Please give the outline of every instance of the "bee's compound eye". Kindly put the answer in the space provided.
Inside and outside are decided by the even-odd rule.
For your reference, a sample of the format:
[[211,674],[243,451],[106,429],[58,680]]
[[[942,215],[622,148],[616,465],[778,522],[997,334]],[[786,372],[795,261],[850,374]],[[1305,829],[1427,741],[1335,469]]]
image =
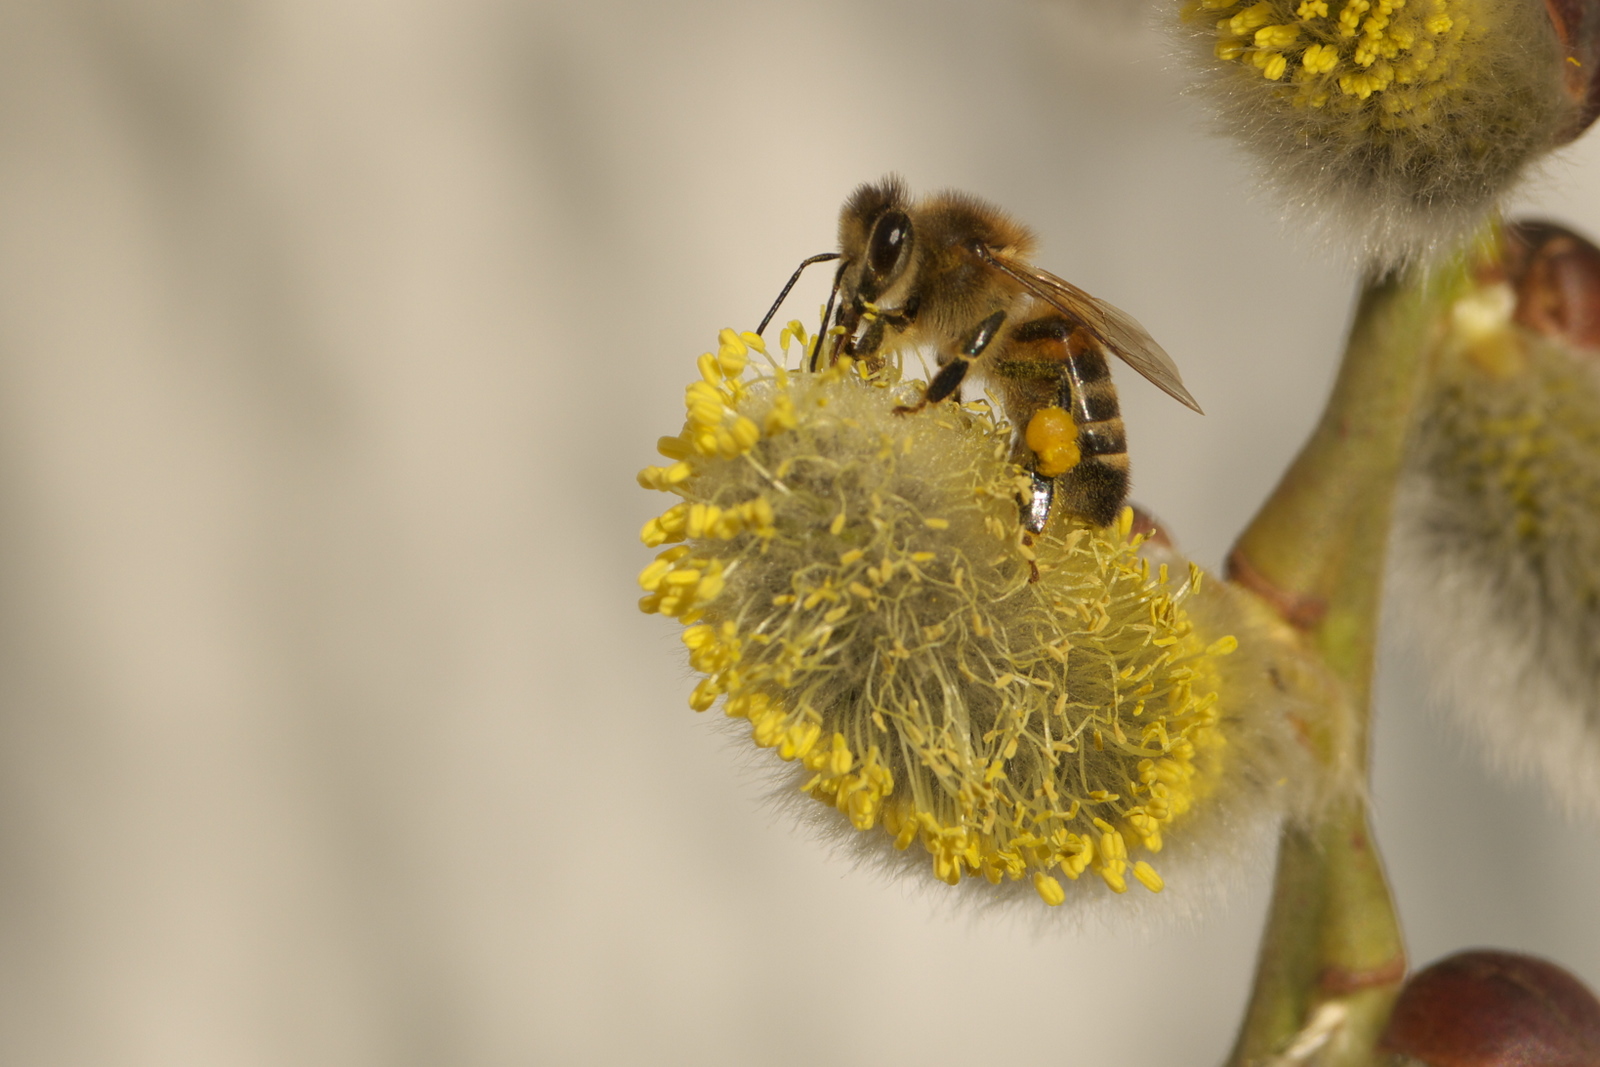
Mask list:
[[886,280],[894,271],[911,241],[911,224],[907,215],[899,211],[889,211],[879,218],[875,224],[870,237],[867,253],[867,270],[879,282]]

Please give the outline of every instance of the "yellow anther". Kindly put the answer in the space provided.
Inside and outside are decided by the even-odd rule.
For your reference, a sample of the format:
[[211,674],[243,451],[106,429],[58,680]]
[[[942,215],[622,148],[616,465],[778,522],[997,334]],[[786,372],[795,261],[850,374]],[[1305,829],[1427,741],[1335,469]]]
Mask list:
[[1337,66],[1339,57],[1337,49],[1333,45],[1313,44],[1306,49],[1301,58],[1302,65],[1306,71],[1316,74],[1326,73],[1332,70]]
[[1338,20],[1341,36],[1346,37],[1354,36],[1363,16],[1370,7],[1370,0],[1347,0],[1345,7],[1341,11]]
[[718,338],[720,353],[725,354],[731,354],[735,356],[745,356],[748,348],[738,333],[730,328],[724,328],[719,331]]
[[1227,27],[1233,33],[1240,36],[1245,36],[1258,28],[1271,22],[1274,16],[1273,4],[1265,0],[1258,3],[1227,20]]
[[773,436],[787,430],[791,430],[798,425],[797,415],[791,398],[786,393],[775,400],[773,406],[764,419],[763,428],[766,435]]
[[785,716],[775,709],[768,708],[759,713],[752,712],[749,717],[752,727],[752,740],[760,747],[768,748],[777,746],[782,740],[785,724]]
[[646,546],[653,547],[683,538],[684,518],[688,506],[680,504],[675,506],[662,515],[647,521],[641,531],[641,540]]
[[708,647],[717,641],[716,630],[709,625],[701,624],[686,628],[681,637],[684,645],[693,651]]
[[693,600],[695,604],[705,604],[715,599],[721,592],[725,583],[719,571],[713,571],[700,578],[693,587]]
[[660,466],[651,466],[641,469],[636,476],[636,481],[643,488],[666,492],[670,484],[667,480],[668,468]]
[[722,509],[713,505],[695,503],[690,506],[685,530],[688,536],[692,539],[706,537],[710,528],[719,520],[722,514]]
[[659,587],[665,575],[670,572],[673,566],[671,562],[659,558],[647,565],[639,575],[638,582],[643,589],[653,592]]
[[1033,883],[1036,890],[1046,904],[1053,907],[1062,904],[1065,900],[1065,890],[1057,879],[1042,872],[1036,872],[1033,877]]
[[708,383],[717,384],[723,380],[724,375],[716,358],[710,353],[703,353],[697,361],[697,367],[704,381]]
[[1283,49],[1293,45],[1300,36],[1301,28],[1293,23],[1264,26],[1254,33],[1254,43],[1259,48]]
[[1064,852],[1061,862],[1061,869],[1071,878],[1075,880],[1095,862],[1095,849],[1092,839],[1069,834],[1069,846]]
[[760,439],[760,430],[750,418],[743,416],[738,416],[728,430],[740,454],[747,451]]
[[786,761],[804,757],[812,750],[821,733],[821,725],[810,721],[801,721],[789,727],[779,747],[779,756]]
[[1160,893],[1164,887],[1164,881],[1149,863],[1141,860],[1133,864],[1132,871],[1135,878],[1149,890],[1154,893]]
[[[716,418],[720,419],[721,413],[726,410],[724,403],[724,394],[716,385],[708,381],[703,380],[692,383],[685,388],[685,404],[692,412],[697,405],[707,405],[717,412]],[[710,358],[708,354],[701,359]]]
[[1213,50],[1217,59],[1227,62],[1231,62],[1240,58],[1248,49],[1244,43],[1237,39],[1223,39],[1218,41]]
[[756,531],[764,536],[770,536],[774,531],[774,524],[775,516],[771,502],[764,495],[746,503],[747,519]]
[[836,777],[842,776],[848,773],[854,765],[855,760],[843,736],[837,733],[833,735],[828,755],[827,761],[824,765],[826,773]]
[[697,712],[705,711],[713,705],[720,691],[713,678],[706,678],[701,680],[691,694],[688,702],[691,709]]

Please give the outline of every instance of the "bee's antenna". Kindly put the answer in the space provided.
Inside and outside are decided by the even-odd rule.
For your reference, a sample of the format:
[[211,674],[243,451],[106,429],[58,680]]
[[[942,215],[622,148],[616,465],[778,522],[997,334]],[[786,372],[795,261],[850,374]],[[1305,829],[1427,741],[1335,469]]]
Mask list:
[[[841,258],[841,253],[833,252],[815,255],[804,260],[795,271],[763,319],[755,332],[758,336],[762,334],[806,268],[816,263]],[[827,324],[824,320],[824,331]],[[832,301],[830,296],[830,307]]]
[[[845,260],[837,269],[827,304],[824,310],[821,326],[812,355],[808,369],[815,372],[818,368],[824,345],[826,343],[842,276],[851,261]],[[835,343],[835,353],[838,348],[838,342]]]

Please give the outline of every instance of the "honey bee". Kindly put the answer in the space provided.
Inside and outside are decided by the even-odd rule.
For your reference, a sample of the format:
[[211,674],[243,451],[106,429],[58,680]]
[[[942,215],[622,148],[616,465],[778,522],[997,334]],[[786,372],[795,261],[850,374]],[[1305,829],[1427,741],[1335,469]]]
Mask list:
[[1033,234],[995,208],[971,196],[947,191],[912,203],[902,183],[894,177],[859,187],[842,207],[839,226],[840,252],[812,256],[796,271],[761,325],[765,326],[807,265],[828,260],[840,260],[811,369],[847,356],[880,367],[889,353],[906,348],[932,348],[937,366],[920,403],[896,409],[906,416],[953,396],[974,366],[981,369],[1014,430],[1013,459],[1032,475],[1032,495],[1021,502],[1023,525],[1033,533],[1043,532],[1053,505],[1102,527],[1119,515],[1129,490],[1129,469],[1124,429],[1106,355],[1115,355],[1186,406],[1201,412],[1170,357],[1131,316],[1028,261],[1034,246]]

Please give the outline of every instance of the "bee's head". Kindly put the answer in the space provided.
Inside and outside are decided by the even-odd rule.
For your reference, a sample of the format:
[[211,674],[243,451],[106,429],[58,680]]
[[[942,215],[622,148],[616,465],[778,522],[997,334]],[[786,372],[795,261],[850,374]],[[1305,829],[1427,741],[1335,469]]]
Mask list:
[[905,187],[898,177],[890,176],[876,184],[864,184],[853,193],[840,213],[840,249],[849,265],[846,270],[847,286],[861,300],[876,301],[906,274],[912,261],[915,238]]

